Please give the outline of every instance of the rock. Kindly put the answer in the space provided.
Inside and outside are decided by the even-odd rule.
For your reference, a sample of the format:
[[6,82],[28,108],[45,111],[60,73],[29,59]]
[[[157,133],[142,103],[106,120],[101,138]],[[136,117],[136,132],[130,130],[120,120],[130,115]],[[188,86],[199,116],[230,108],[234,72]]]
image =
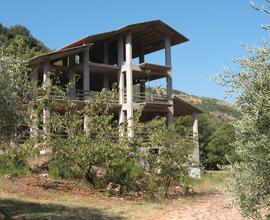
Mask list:
[[48,169],[48,163],[51,157],[51,154],[43,154],[45,155],[41,155],[34,157],[29,157],[27,160],[28,164],[33,171],[39,173],[43,171]]
[[40,176],[38,177],[44,178],[48,178],[48,173],[43,173],[38,175]]
[[11,174],[8,174],[4,175],[4,178],[7,179],[11,179],[12,177],[12,175]]
[[110,194],[115,196],[119,196],[121,192],[121,185],[119,184],[115,184],[111,182],[107,185],[106,189]]

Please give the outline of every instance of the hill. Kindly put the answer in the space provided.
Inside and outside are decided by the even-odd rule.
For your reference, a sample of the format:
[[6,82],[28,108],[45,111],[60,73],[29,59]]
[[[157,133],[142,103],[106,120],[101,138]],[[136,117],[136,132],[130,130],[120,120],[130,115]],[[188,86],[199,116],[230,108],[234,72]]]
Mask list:
[[45,46],[42,42],[35,38],[27,28],[21,25],[15,25],[8,27],[6,27],[0,23],[0,46],[4,46],[3,47],[8,49],[11,53],[21,56],[25,57],[27,59],[36,55],[50,51],[48,47]]
[[196,96],[194,95],[190,95],[181,91],[175,90],[174,89],[174,94],[180,98],[203,110],[205,113],[212,117],[213,117],[219,121],[229,121],[236,120],[240,116],[238,111],[235,109],[234,105],[229,103],[222,100],[217,99],[213,98]]

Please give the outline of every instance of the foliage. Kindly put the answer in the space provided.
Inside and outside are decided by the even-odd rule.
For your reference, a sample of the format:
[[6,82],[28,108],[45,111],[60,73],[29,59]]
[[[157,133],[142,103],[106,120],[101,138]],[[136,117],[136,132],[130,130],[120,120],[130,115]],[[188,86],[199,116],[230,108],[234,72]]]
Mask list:
[[[189,161],[188,157],[192,151],[193,146],[192,142],[186,139],[181,136],[175,131],[174,126],[167,126],[164,118],[162,118],[153,120],[147,125],[149,140],[146,144],[148,151],[145,152],[146,162],[149,168],[149,172],[160,177],[163,181],[165,196],[167,195],[169,188],[175,180],[179,184],[185,185],[185,180],[187,179],[188,173]],[[155,149],[159,150],[155,154]]]
[[29,131],[26,127],[30,127],[30,113],[27,109],[26,104],[30,102],[32,99],[34,91],[31,83],[29,80],[29,70],[27,66],[28,58],[36,54],[41,51],[44,52],[48,50],[42,43],[35,39],[25,27],[18,25],[7,28],[0,24],[0,104],[0,152],[2,152],[0,159],[2,162],[1,168],[13,172],[12,170],[19,171],[24,169],[28,170],[26,162],[26,158],[29,151],[28,145],[22,144],[29,136]]
[[[265,41],[262,47],[250,47],[244,46],[248,54],[246,57],[236,60],[241,68],[237,73],[227,69],[218,79],[218,82],[227,87],[228,93],[237,92],[239,95],[237,99],[238,109],[241,114],[241,119],[234,123],[235,133],[235,140],[233,144],[236,149],[236,152],[241,162],[235,164],[233,168],[234,174],[233,191],[244,215],[256,219],[270,219],[270,172],[269,174],[270,166],[270,137],[269,128],[270,117],[269,113],[270,109],[270,98],[269,94],[270,88],[270,70],[269,66],[270,54],[270,47]],[[251,5],[257,9],[268,13],[264,6],[254,3]]]
[[44,44],[32,36],[30,31],[25,27],[20,25],[16,25],[9,27],[10,28],[3,26],[0,22],[0,45],[9,49],[14,55],[18,55],[20,57],[29,58],[34,56],[38,54],[48,52],[49,50]]
[[[200,162],[203,167],[208,170],[216,170],[221,169],[223,165],[227,165],[231,162],[233,162],[236,160],[235,151],[233,147],[230,143],[232,143],[234,139],[234,130],[232,126],[228,123],[222,122],[222,123],[210,117],[206,114],[202,114],[198,116],[199,124],[199,132],[200,154]],[[175,124],[175,132],[187,138],[192,138],[192,117],[187,116],[185,117],[177,117]]]
[[206,148],[207,158],[207,168],[210,169],[218,169],[223,167],[221,166],[229,165],[230,163],[234,163],[236,159],[235,151],[232,145],[231,144],[234,140],[234,132],[233,127],[229,124],[225,124],[223,125],[218,127],[211,136]]
[[244,215],[250,217],[257,219],[270,219],[270,184],[269,186],[270,176],[269,172],[270,166],[270,149],[269,145],[270,141],[269,125],[270,119],[269,113],[270,109],[270,98],[269,94],[270,86],[269,57],[270,59],[270,48],[266,43],[263,47],[253,48],[249,48],[247,57],[237,60],[241,67],[241,72],[226,71],[222,76],[221,81],[231,91],[241,91],[238,100],[238,108],[242,115],[241,119],[234,124],[236,135],[234,145],[237,155],[240,159],[240,163],[235,164],[234,169],[234,178],[233,189]]

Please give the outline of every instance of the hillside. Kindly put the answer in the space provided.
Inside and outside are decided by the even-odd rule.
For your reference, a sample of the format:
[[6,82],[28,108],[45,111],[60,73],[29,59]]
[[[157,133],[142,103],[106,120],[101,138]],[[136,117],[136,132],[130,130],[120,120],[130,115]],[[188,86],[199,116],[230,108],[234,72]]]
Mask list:
[[48,47],[47,47],[39,40],[35,38],[27,28],[21,25],[15,25],[8,27],[6,27],[0,23],[0,46],[2,46],[6,48],[10,51],[10,53],[18,55],[27,59],[36,55],[50,51]]
[[201,109],[207,114],[213,117],[219,121],[231,121],[236,119],[239,117],[239,113],[237,111],[234,107],[234,105],[226,102],[225,101],[213,98],[203,97],[198,96],[190,95],[181,91],[175,90],[174,89],[174,94],[186,101],[197,107]]

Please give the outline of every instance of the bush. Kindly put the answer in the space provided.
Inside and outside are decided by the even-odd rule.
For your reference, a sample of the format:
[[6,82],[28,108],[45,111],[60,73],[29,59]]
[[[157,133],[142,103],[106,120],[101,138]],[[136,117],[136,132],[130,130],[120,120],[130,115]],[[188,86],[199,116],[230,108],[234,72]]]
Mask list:
[[18,176],[26,175],[30,174],[30,169],[27,164],[26,159],[22,157],[23,158],[13,158],[5,153],[1,155],[0,156],[0,175],[9,175],[13,177]]
[[80,169],[67,161],[62,159],[62,160],[58,158],[50,161],[48,167],[48,175],[51,177],[55,178],[74,179],[82,178],[83,174]]
[[120,184],[123,188],[122,192],[123,191],[137,190],[135,189],[139,186],[137,186],[137,181],[141,179],[143,177],[144,167],[140,166],[134,161],[130,159],[131,160],[126,161],[122,160],[123,161],[115,161],[110,164],[107,170],[105,178],[106,178],[107,183],[112,182],[118,184]]

